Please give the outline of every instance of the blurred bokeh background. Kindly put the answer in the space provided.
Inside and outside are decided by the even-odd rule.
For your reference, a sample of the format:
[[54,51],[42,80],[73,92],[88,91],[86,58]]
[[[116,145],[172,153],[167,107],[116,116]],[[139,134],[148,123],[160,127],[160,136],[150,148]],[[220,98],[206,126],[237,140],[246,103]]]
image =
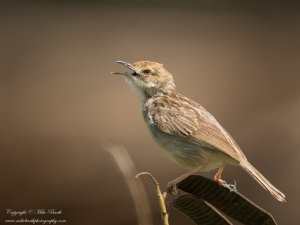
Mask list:
[[[68,224],[136,224],[133,202],[123,178],[110,155],[100,147],[106,141],[115,141],[127,148],[139,171],[149,171],[163,184],[184,172],[162,156],[143,123],[139,99],[127,86],[121,77],[111,76],[109,72],[124,69],[112,62],[119,60],[129,61],[148,60],[161,62],[174,75],[178,91],[200,103],[208,109],[232,135],[242,148],[250,161],[276,186],[287,195],[287,203],[283,204],[277,202],[254,181],[239,168],[226,168],[223,178],[232,184],[236,180],[239,191],[273,214],[279,224],[298,225],[300,221],[298,213],[300,181],[299,176],[300,138],[299,134],[300,116],[300,5],[290,1],[225,1],[98,1],[0,1],[0,174],[1,224],[7,218],[6,209],[63,209],[63,214],[60,218],[66,219]],[[160,224],[160,214],[153,187],[150,182],[145,182],[151,205],[155,224]],[[194,224],[189,219],[173,211],[170,221],[171,225]]]

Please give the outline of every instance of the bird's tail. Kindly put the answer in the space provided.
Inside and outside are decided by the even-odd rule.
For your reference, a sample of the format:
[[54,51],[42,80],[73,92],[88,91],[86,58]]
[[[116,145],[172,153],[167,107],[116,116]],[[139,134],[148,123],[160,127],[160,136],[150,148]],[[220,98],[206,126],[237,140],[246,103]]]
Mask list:
[[249,162],[245,161],[246,162],[241,162],[240,164],[243,169],[265,189],[275,198],[279,201],[281,202],[285,202],[285,195],[281,192],[268,181],[259,171],[252,166]]

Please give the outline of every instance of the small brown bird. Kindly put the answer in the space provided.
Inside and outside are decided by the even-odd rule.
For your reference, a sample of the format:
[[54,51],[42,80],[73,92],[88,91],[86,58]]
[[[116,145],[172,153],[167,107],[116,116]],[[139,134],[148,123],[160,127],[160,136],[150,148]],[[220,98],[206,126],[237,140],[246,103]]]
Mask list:
[[119,74],[124,76],[130,85],[140,96],[142,103],[143,117],[154,139],[164,154],[178,165],[189,171],[169,183],[169,187],[176,193],[176,184],[188,176],[198,171],[207,172],[213,169],[219,168],[214,177],[216,181],[220,184],[224,183],[221,179],[222,172],[226,164],[240,166],[260,184],[264,188],[279,201],[285,202],[285,195],[276,188],[257,170],[251,165],[238,145],[228,133],[208,111],[199,104],[175,91],[175,86],[172,74],[167,71],[162,64],[148,61],[142,61],[131,64],[123,61],[116,61],[131,70],[129,72],[113,72],[113,74]]

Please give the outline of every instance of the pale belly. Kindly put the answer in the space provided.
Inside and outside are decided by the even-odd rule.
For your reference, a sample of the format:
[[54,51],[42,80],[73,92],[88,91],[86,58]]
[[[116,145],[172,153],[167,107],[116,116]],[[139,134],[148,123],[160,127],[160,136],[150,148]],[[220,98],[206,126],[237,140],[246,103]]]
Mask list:
[[224,162],[235,165],[235,162],[230,157],[223,153],[198,144],[194,144],[183,140],[182,138],[173,136],[162,132],[154,126],[149,125],[149,129],[155,141],[159,146],[163,154],[179,166],[185,169],[190,170],[203,166],[199,171],[208,172],[214,169],[221,167]]

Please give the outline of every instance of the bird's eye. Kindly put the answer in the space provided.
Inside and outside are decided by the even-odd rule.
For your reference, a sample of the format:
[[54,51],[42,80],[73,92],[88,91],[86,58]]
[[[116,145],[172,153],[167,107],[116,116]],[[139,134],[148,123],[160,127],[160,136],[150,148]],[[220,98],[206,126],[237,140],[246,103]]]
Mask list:
[[142,71],[143,73],[143,74],[147,75],[151,73],[152,72],[148,69],[146,69]]

